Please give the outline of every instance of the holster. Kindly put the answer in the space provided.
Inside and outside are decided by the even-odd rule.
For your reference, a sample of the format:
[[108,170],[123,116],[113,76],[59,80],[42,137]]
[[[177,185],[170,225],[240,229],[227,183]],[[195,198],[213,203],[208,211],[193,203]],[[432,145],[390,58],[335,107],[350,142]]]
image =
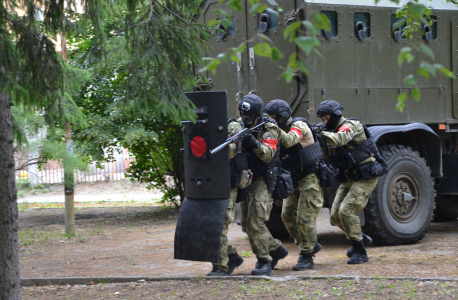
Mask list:
[[266,173],[265,173],[264,177],[267,187],[269,193],[272,193],[276,187],[277,181],[278,168],[276,166],[275,168],[271,168],[267,169]]

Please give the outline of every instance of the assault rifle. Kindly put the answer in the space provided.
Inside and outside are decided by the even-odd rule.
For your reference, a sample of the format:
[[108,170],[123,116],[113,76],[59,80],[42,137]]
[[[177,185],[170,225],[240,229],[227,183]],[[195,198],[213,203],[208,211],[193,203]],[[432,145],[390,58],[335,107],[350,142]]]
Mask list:
[[328,128],[327,127],[325,124],[321,123],[317,124],[313,124],[312,128],[311,126],[311,130],[312,130],[317,133],[322,132],[320,131],[324,131]]
[[232,143],[236,143],[237,144],[236,149],[237,149],[237,153],[242,153],[242,141],[248,134],[265,125],[266,122],[261,122],[261,123],[252,128],[246,128],[241,131],[233,136],[229,138],[225,142],[214,149],[209,151],[210,156],[220,151],[226,147],[228,145]]

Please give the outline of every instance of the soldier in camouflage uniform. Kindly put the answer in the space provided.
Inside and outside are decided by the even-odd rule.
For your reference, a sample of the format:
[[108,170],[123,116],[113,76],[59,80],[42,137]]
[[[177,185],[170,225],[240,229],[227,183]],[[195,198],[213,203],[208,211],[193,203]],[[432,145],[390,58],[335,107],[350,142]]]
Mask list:
[[341,182],[331,209],[331,219],[333,223],[343,230],[352,243],[352,246],[347,253],[350,258],[346,263],[351,264],[360,264],[369,261],[365,247],[373,241],[368,236],[362,233],[359,223],[359,218],[356,214],[357,211],[364,209],[372,192],[376,186],[378,181],[377,171],[381,165],[375,159],[378,150],[372,140],[367,137],[368,133],[362,123],[355,119],[345,119],[342,115],[343,109],[337,101],[327,100],[318,105],[317,114],[326,126],[326,130],[321,132],[322,140],[328,145],[327,153],[331,164],[338,170],[334,177]]
[[264,222],[268,221],[273,204],[272,195],[272,183],[269,179],[269,172],[274,167],[279,166],[279,148],[278,142],[281,137],[281,131],[272,119],[263,114],[264,106],[261,98],[256,95],[251,94],[243,97],[239,103],[238,107],[241,118],[241,123],[244,128],[251,128],[262,122],[267,122],[259,132],[255,132],[246,136],[242,142],[244,150],[250,153],[250,168],[253,174],[253,181],[249,188],[248,197],[241,207],[241,211],[242,219],[246,221],[246,230],[252,249],[258,260],[256,267],[252,272],[252,275],[270,275],[279,260],[287,256],[288,252],[281,244],[279,240],[274,239],[268,230]]
[[[206,275],[209,276],[226,276],[231,275],[235,268],[238,267],[243,263],[243,259],[238,254],[236,248],[228,243],[228,230],[229,224],[233,221],[234,217],[236,200],[237,196],[238,188],[231,188],[230,197],[227,211],[223,227],[221,239],[220,258],[218,263],[213,263],[213,268],[211,272]],[[229,138],[242,130],[242,126],[233,119],[228,119],[228,130]],[[233,159],[237,155],[236,150],[236,146],[233,144],[229,144],[229,159]]]
[[292,110],[285,101],[277,99],[270,102],[266,105],[266,112],[271,118],[275,119],[277,123],[282,130],[281,135],[282,148],[281,149],[281,157],[282,167],[288,170],[294,178],[293,181],[298,183],[292,195],[283,200],[282,213],[282,220],[291,236],[294,238],[299,246],[300,254],[297,263],[293,268],[294,271],[300,271],[308,269],[314,269],[314,263],[313,258],[316,253],[321,250],[321,245],[317,243],[316,224],[317,217],[322,207],[323,203],[322,191],[319,179],[316,174],[318,170],[318,161],[324,157],[319,142],[315,140],[311,130],[308,125],[306,120],[302,118],[291,119]]

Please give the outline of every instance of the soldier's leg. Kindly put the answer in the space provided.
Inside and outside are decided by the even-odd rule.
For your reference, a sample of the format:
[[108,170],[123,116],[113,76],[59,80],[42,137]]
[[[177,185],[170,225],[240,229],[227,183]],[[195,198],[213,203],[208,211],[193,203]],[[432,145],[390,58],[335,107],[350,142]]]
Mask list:
[[260,178],[251,183],[248,199],[247,219],[246,228],[247,232],[253,252],[258,258],[264,261],[272,261],[272,257],[268,253],[274,250],[281,246],[281,241],[274,239],[268,230],[264,222],[268,221],[273,204],[272,195],[268,191],[264,178]]
[[223,227],[221,238],[221,245],[219,263],[212,263],[214,268],[222,270],[226,272],[228,271],[228,266],[227,264],[229,260],[228,255],[236,253],[236,248],[228,244],[228,236],[227,238],[229,224],[233,221],[234,217],[235,202],[237,194],[237,188],[230,189],[231,190],[228,208],[226,214],[225,221]]
[[293,193],[287,198],[283,200],[282,210],[281,217],[284,224],[290,235],[299,243],[300,239],[297,227],[296,214],[298,206],[299,194],[299,190],[295,189]]
[[240,216],[242,231],[246,233],[247,232],[246,228],[247,220],[248,208],[248,204],[249,200],[247,199],[240,202],[239,201],[240,207]]
[[347,195],[353,182],[352,180],[348,180],[342,183],[341,183],[336,193],[336,195],[333,203],[331,209],[331,221],[342,230],[345,232],[344,228],[340,219],[339,213],[340,207],[342,203]]
[[347,235],[350,240],[358,242],[362,240],[361,228],[359,222],[359,218],[356,214],[357,211],[364,209],[372,192],[375,188],[379,179],[376,177],[369,180],[360,180],[352,184],[347,196],[345,198],[340,206],[338,214],[342,224],[343,229]]
[[323,205],[323,200],[322,191],[319,180],[313,172],[301,180],[300,179],[298,188],[300,192],[299,203],[297,214],[297,225],[300,238],[300,242],[299,246],[300,250],[300,254],[307,254],[312,253],[317,241],[316,224],[316,220]]

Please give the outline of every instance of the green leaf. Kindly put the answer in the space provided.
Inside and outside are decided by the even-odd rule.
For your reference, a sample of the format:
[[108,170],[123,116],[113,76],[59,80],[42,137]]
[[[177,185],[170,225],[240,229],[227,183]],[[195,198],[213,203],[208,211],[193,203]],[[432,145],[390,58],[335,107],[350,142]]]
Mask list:
[[456,77],[453,72],[446,68],[440,64],[434,64],[434,67],[440,71],[442,73],[449,78],[457,79],[456,78]]
[[241,62],[239,58],[238,58],[236,54],[231,54],[230,59],[231,57],[231,60],[236,62],[240,64]]
[[272,49],[270,45],[267,43],[259,43],[255,45],[254,50],[255,54],[259,56],[267,57],[271,57],[272,53]]
[[405,106],[405,101],[407,100],[408,96],[406,93],[402,93],[398,95],[397,99],[398,101],[396,105],[396,110],[399,111],[403,112],[403,110]]
[[273,62],[275,62],[282,58],[282,55],[279,50],[275,47],[272,48],[271,58]]
[[301,60],[299,64],[300,68],[304,74],[307,74],[305,75],[309,76],[309,71],[305,63]]
[[422,52],[430,57],[431,57],[432,60],[436,60],[436,56],[435,58],[434,54],[433,50],[432,50],[427,46],[425,44],[421,44],[420,47],[421,52]]
[[250,14],[254,14],[256,12],[260,13],[264,12],[264,11],[267,7],[267,5],[259,3],[257,3],[251,7],[250,10]]
[[227,62],[227,54],[225,53],[221,53],[217,55],[217,58],[224,61],[225,62]]
[[293,69],[297,69],[298,68],[296,60],[297,60],[297,56],[296,53],[294,53],[290,55],[289,62],[289,67],[290,65]]
[[279,15],[278,11],[275,10],[269,7],[267,7],[266,10],[268,12],[271,14],[275,15],[277,18]]
[[225,10],[219,9],[214,9],[214,13],[222,17],[224,17],[228,16],[228,14]]
[[292,42],[293,40],[296,36],[295,31],[301,26],[301,22],[297,21],[296,21],[287,26],[283,33],[284,34],[284,38],[285,40],[289,38],[288,37],[291,33],[291,37],[289,41]]
[[213,19],[212,19],[208,21],[207,25],[211,27],[213,27],[219,24],[220,23],[219,20]]
[[329,30],[330,28],[330,22],[326,15],[324,14],[319,13],[315,13],[313,19],[316,26],[320,29],[325,30]]
[[269,3],[273,6],[278,6],[277,2],[274,0],[267,0],[268,2]]
[[226,29],[230,26],[232,25],[232,21],[228,20],[230,19],[224,18],[222,20],[221,18],[221,23],[224,27]]
[[312,37],[306,36],[302,36],[295,39],[296,44],[304,51],[305,51],[308,56],[315,45],[315,41]]
[[319,30],[314,24],[309,21],[303,21],[302,24],[311,31],[313,35],[314,35],[318,34]]
[[232,49],[235,53],[242,52],[244,51],[246,47],[246,43],[244,42],[240,44],[239,47],[236,48],[232,48]]
[[410,74],[403,79],[405,80],[403,80],[406,85],[409,86],[417,84],[417,80],[414,75]]
[[291,83],[293,79],[293,70],[290,68],[286,68],[286,70],[282,73],[283,74],[280,76],[284,78],[286,83]]
[[424,77],[425,77],[426,81],[427,80],[429,79],[429,75],[428,71],[424,68],[423,67],[419,67],[418,72],[418,74]]
[[421,97],[420,88],[419,90],[418,86],[414,86],[416,87],[412,90],[412,95],[415,100],[418,101],[419,101]]
[[402,48],[400,53],[398,56],[398,65],[401,66],[404,60],[407,60],[408,64],[409,63],[414,60],[415,57],[411,54],[411,48],[409,47],[405,47],[403,48]]
[[[229,0],[227,3],[228,7],[229,7],[236,10],[240,12],[242,12],[242,0]],[[220,0],[220,2],[224,2],[224,0]]]
[[420,65],[420,68],[422,68],[426,70],[427,72],[435,77],[436,75],[436,69],[430,64],[426,62],[422,62]]
[[266,41],[272,44],[273,43],[271,39],[265,35],[263,34],[258,34],[258,37],[262,38],[261,39]]
[[409,6],[409,13],[414,19],[418,19],[423,16],[424,13],[426,9],[426,6],[422,4],[416,3],[411,3]]

